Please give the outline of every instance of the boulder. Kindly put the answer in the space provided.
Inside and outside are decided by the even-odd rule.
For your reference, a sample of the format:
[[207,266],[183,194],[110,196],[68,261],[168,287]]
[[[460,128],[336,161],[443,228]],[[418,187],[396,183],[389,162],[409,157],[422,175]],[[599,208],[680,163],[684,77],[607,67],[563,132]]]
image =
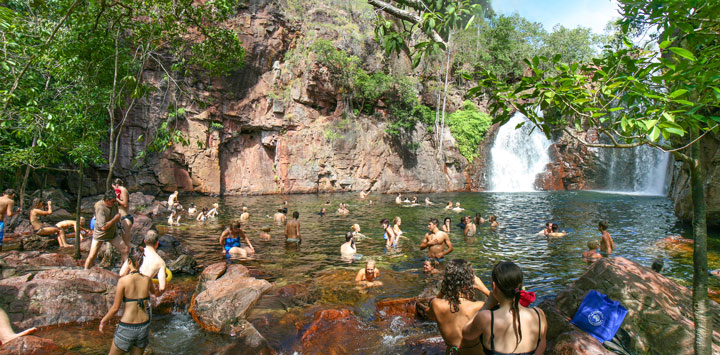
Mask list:
[[20,243],[19,250],[24,251],[43,251],[51,249],[55,249],[59,247],[59,244],[56,236],[39,236],[34,234],[30,234],[32,235],[25,236],[20,239]]
[[59,189],[53,188],[42,190],[37,190],[30,195],[26,197],[26,202],[25,206],[28,211],[34,198],[39,198],[45,201],[52,201],[53,209],[61,209],[70,210],[74,205],[71,201],[75,202],[66,193]]
[[256,354],[265,355],[274,354],[267,341],[257,330],[252,324],[243,320],[239,326],[235,327],[236,332],[232,334],[235,338],[235,342],[222,348],[212,353],[216,354],[239,355],[252,355]]
[[134,214],[133,217],[134,221],[130,231],[131,239],[131,243],[136,246],[140,245],[144,245],[144,238],[148,231],[153,228],[153,224],[152,219],[145,215],[139,214]]
[[60,208],[56,209],[53,205],[53,213],[46,217],[45,220],[49,223],[53,224],[53,225],[58,222],[65,220],[74,220],[75,218],[72,213],[65,209]]
[[12,322],[18,328],[38,327],[88,321],[102,318],[113,302],[118,276],[107,270],[96,268],[89,270],[63,268],[38,272],[33,278],[31,274],[0,280],[0,307],[6,311]]
[[135,214],[139,213],[143,213],[151,210],[155,201],[155,197],[151,195],[146,195],[141,192],[136,192],[129,195],[130,211],[128,212]]
[[[103,195],[96,195],[98,196],[93,196],[82,198],[81,203],[81,212],[84,213],[94,215],[94,206],[96,202],[100,201],[103,197]],[[88,222],[89,224],[89,219]]]
[[223,267],[213,264],[202,275],[196,290],[192,298],[191,305],[189,310],[194,320],[203,328],[209,331],[227,334],[238,333],[242,331],[247,313],[262,295],[266,291],[272,287],[270,283],[264,280],[259,280],[248,276],[249,272],[244,266],[237,264],[226,265],[222,271]]
[[61,350],[52,340],[29,335],[13,339],[5,344],[2,344],[2,348],[0,348],[0,355],[14,355],[16,354],[31,355],[50,354],[61,353]]
[[[574,315],[583,299],[590,290],[596,290],[607,295],[612,299],[620,302],[629,311],[621,327],[629,334],[630,341],[626,346],[637,353],[693,354],[694,326],[692,310],[692,292],[668,278],[645,267],[621,257],[602,259],[592,264],[587,271],[566,290],[559,293],[555,300],[556,307],[564,317],[570,318]],[[720,352],[720,321],[715,317],[713,321],[713,352]],[[714,315],[720,314],[720,304],[710,301],[709,314]],[[549,324],[553,323],[548,319]]]
[[194,284],[184,283],[172,283],[167,284],[165,292],[160,297],[152,297],[153,313],[162,314],[168,314],[179,311],[185,311],[189,305],[194,291]]
[[[303,354],[337,354],[356,353],[366,349],[367,345],[380,340],[372,338],[379,336],[375,332],[371,332],[364,328],[364,327],[350,309],[325,309],[315,311],[311,316],[309,324],[304,329],[297,351]],[[363,336],[356,336],[361,333]]]
[[197,262],[194,257],[185,254],[180,256],[169,264],[168,267],[173,273],[184,273],[192,275],[196,274],[197,268]]
[[59,253],[42,254],[36,251],[28,252],[19,252],[14,250],[7,253],[0,262],[0,267],[2,267],[2,278],[6,278],[21,275],[28,272],[41,270],[53,267],[72,267],[77,266],[77,262],[70,255]]
[[411,323],[417,319],[417,298],[405,298],[403,299],[382,300],[376,304],[376,314],[379,320],[386,320],[394,318],[401,318],[406,324]]
[[549,349],[548,354],[553,355],[613,355],[614,353],[608,350],[596,339],[584,331],[576,330],[575,331],[567,332],[560,334],[557,338],[553,347]]

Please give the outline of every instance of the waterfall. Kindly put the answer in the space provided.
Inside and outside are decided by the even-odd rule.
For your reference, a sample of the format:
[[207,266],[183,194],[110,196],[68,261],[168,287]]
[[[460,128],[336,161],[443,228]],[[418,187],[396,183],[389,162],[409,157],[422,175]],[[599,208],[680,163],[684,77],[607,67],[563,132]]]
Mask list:
[[[531,132],[533,126],[524,115],[518,112],[504,125],[499,129],[491,151],[491,168],[490,187],[491,191],[510,192],[534,191],[534,184],[537,174],[544,171],[546,164],[550,162],[547,151],[552,142],[537,128]],[[519,130],[514,128],[522,122],[526,122]]]
[[647,146],[641,146],[631,149],[601,149],[600,158],[606,170],[605,190],[615,192],[632,193],[644,195],[665,195],[667,186],[667,178],[670,158],[669,154]]

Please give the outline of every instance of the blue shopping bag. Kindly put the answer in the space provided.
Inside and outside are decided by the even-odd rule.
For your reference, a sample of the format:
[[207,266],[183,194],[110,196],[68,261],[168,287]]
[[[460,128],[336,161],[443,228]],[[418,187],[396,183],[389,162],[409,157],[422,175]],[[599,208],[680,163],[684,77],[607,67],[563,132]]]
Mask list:
[[581,329],[585,331],[603,343],[612,339],[620,327],[627,313],[627,309],[621,305],[618,301],[613,301],[607,296],[595,290],[591,290],[586,296],[572,319],[572,323]]

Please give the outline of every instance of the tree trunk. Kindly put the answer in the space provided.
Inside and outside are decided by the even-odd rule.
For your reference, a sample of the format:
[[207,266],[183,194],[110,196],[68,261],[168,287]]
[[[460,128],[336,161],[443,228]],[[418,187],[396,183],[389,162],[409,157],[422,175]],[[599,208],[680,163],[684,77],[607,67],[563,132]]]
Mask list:
[[695,338],[694,349],[696,355],[710,355],[712,350],[712,328],[711,319],[708,313],[708,272],[707,249],[706,205],[705,196],[705,185],[702,167],[702,154],[700,150],[701,141],[692,145],[691,150],[692,158],[690,164],[691,185],[693,206],[693,229],[694,243],[693,262],[694,266],[693,289],[693,311],[695,326]]
[[25,191],[31,168],[30,165],[27,165],[26,168],[23,178],[19,193],[19,200],[20,210],[24,212],[24,203],[25,199],[24,197]]
[[76,225],[75,232],[75,252],[74,256],[77,260],[81,259],[80,242],[80,226],[81,208],[82,192],[84,175],[83,172],[83,166],[81,163],[78,172],[79,178],[79,182],[77,194],[78,194],[76,204]]
[[450,65],[451,45],[451,32],[448,36],[448,41],[446,49],[447,53],[446,62],[446,68],[444,84],[443,95],[442,114],[441,118],[440,133],[440,152],[444,152],[443,145],[444,132],[445,128],[445,121],[447,94],[448,87],[449,69]]

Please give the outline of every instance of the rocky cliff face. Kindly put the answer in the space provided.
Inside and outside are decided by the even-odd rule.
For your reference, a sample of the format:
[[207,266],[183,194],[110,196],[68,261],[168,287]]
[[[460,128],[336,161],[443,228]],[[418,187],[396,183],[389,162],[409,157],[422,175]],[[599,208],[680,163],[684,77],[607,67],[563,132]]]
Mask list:
[[[716,227],[720,226],[720,137],[713,135],[709,135],[700,140],[701,152],[703,156],[703,171],[705,179],[706,188],[705,195],[706,201],[707,221],[708,225]],[[673,167],[671,187],[669,193],[670,198],[674,201],[675,212],[678,217],[688,223],[692,221],[693,213],[692,199],[690,185],[690,176],[688,168],[686,164],[676,160]]]
[[[327,69],[306,58],[297,63],[297,58],[284,58],[285,54],[303,34],[300,25],[291,23],[270,3],[255,0],[228,23],[240,36],[247,50],[246,66],[241,71],[226,78],[207,78],[200,74],[182,78],[192,87],[187,91],[179,91],[177,83],[167,79],[164,69],[158,65],[148,67],[144,74],[146,80],[157,88],[134,112],[124,131],[115,175],[123,177],[128,186],[150,192],[181,190],[212,194],[263,194],[353,191],[369,189],[386,192],[401,191],[429,192],[466,190],[478,186],[472,182],[466,159],[459,154],[448,132],[441,155],[424,127],[419,125],[401,141],[385,133],[386,123],[383,111],[372,117],[344,115],[343,103],[337,89],[332,85]],[[137,163],[133,159],[148,143],[139,137],[151,137],[160,125],[165,122],[183,132],[189,141],[188,145],[174,145],[161,154],[151,155]],[[86,179],[85,194],[93,194],[103,191],[104,180],[97,176]],[[177,107],[185,108],[184,117],[168,120],[168,112]]]

